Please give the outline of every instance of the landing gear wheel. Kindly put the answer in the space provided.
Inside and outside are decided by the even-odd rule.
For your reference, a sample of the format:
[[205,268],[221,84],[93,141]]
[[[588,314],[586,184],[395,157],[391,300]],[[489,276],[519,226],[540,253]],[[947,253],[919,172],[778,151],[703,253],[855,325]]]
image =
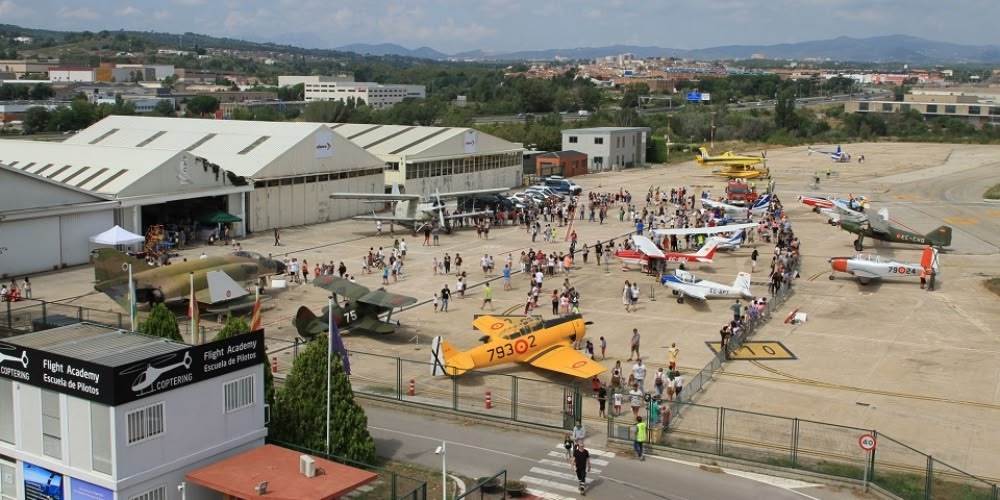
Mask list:
[[861,251],[863,250],[863,246],[860,239],[858,239],[854,241],[854,247],[856,251]]
[[830,280],[835,280],[835,276],[831,274],[828,278]]
[[678,291],[676,290],[671,290],[672,295],[678,295]]
[[677,298],[677,304],[683,304],[684,302],[684,298],[682,297]]

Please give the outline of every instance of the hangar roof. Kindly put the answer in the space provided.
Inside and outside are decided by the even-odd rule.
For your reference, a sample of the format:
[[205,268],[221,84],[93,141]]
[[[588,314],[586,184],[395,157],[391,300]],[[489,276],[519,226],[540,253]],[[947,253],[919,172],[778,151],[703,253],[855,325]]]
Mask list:
[[388,157],[452,156],[467,154],[462,146],[466,132],[475,132],[478,137],[472,145],[476,154],[523,150],[520,144],[508,142],[496,137],[485,134],[466,127],[446,127],[333,123],[329,127],[358,146],[384,159]]
[[134,148],[141,150],[156,150],[187,151],[221,166],[225,169],[241,176],[254,177],[276,159],[323,127],[321,123],[271,122],[266,123],[246,121],[114,115],[109,116],[68,139],[66,143]]
[[92,193],[105,198],[113,197],[130,185],[176,156],[178,151],[106,147],[96,149],[92,146],[34,141],[10,140],[4,142],[0,152],[0,161],[7,166],[67,187]]

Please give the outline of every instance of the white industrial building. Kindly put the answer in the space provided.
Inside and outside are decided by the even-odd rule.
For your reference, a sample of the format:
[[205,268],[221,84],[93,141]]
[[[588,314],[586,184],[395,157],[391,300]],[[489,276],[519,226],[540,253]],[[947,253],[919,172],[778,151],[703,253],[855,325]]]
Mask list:
[[278,75],[278,86],[283,87],[309,83],[334,82],[354,82],[354,75]]
[[249,179],[253,186],[247,197],[231,201],[226,209],[244,220],[237,233],[325,222],[356,215],[362,211],[349,212],[346,202],[330,200],[328,194],[338,191],[370,192],[384,185],[382,161],[319,123],[262,122],[126,116],[110,116],[68,139],[66,143],[155,150],[187,151],[226,171]]
[[352,98],[358,102],[363,102],[373,109],[381,109],[403,101],[405,99],[422,99],[426,97],[426,90],[424,85],[381,84],[373,82],[332,82],[326,81],[312,82],[306,81],[304,85],[304,100],[308,102],[332,100],[346,101]]
[[328,124],[331,129],[385,162],[385,181],[387,186],[396,183],[404,186],[407,194],[432,194],[437,191],[444,192],[519,186],[522,181],[522,157],[524,149],[521,143],[514,143],[464,127],[438,127],[360,124]]
[[179,488],[188,472],[265,445],[264,361],[265,355],[263,330],[220,341],[194,346],[84,323],[6,338],[0,344],[4,356],[0,373],[0,499],[40,498],[118,500],[195,500],[219,498],[219,493],[189,483],[181,494]]
[[590,173],[608,170],[642,166],[646,165],[646,151],[648,139],[651,129],[647,127],[596,127],[594,128],[572,129],[562,130],[562,149],[579,151],[588,155]]
[[93,69],[88,67],[68,68],[53,67],[49,69],[49,80],[60,83],[69,82],[95,82],[95,73]]

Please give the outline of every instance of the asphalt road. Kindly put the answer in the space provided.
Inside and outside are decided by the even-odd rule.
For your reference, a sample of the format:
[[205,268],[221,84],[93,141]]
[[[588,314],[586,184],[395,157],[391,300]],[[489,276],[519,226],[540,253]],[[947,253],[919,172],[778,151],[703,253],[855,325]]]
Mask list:
[[[447,416],[435,417],[366,403],[365,408],[379,455],[434,469],[442,467],[442,458],[434,450],[447,440],[445,461],[448,472],[470,478],[490,476],[506,468],[509,480],[517,479],[527,482],[532,494],[555,500],[577,497],[574,472],[562,456],[561,438],[531,430],[516,431],[481,424],[469,419],[457,419]],[[588,443],[592,456],[592,472],[587,479],[591,482],[587,497],[644,500],[662,499],[683,500],[747,499],[790,500],[841,500],[865,498],[857,492],[846,489],[831,488],[793,480],[728,470],[654,457],[640,463],[630,454],[605,452],[602,443]]]

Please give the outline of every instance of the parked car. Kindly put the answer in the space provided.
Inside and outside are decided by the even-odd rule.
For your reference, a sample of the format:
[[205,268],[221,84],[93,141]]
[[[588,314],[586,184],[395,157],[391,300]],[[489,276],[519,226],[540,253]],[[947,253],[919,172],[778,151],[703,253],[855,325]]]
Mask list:
[[514,203],[504,196],[497,194],[481,194],[479,195],[460,197],[457,201],[457,206],[464,211],[471,212],[473,211],[487,209],[495,213],[502,210],[509,210],[514,207]]
[[543,179],[543,185],[560,194],[573,195],[577,195],[581,194],[583,189],[573,181],[560,176],[551,176]]

